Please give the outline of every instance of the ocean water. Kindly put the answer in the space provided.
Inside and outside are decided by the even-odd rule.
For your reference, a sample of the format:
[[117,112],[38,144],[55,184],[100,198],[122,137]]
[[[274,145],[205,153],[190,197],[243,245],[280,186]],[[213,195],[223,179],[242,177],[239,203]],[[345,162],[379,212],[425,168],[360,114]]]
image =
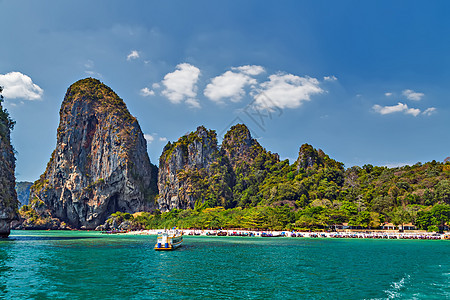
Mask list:
[[9,299],[264,299],[450,299],[450,241],[382,240],[234,237],[196,237],[186,236],[182,247],[172,252],[157,252],[153,250],[156,236],[104,235],[94,232],[30,231],[13,231],[9,239],[0,241],[0,298]]

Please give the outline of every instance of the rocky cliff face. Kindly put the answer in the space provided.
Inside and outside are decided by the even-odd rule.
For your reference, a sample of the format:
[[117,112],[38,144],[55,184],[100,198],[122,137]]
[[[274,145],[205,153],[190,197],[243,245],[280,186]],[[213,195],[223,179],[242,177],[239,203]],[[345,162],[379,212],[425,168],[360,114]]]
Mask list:
[[97,80],[89,78],[75,83],[68,89],[60,110],[60,122],[57,134],[57,145],[43,175],[32,185],[30,198],[32,206],[43,216],[57,218],[72,227],[92,229],[103,223],[110,214],[117,211],[133,213],[139,211],[151,210],[154,206],[154,196],[157,192],[156,181],[157,168],[150,163],[146,149],[147,145],[137,120],[130,114],[124,102],[108,87]]
[[312,146],[308,144],[303,144],[300,148],[298,157],[296,162],[297,164],[297,171],[301,168],[305,169],[309,169],[313,168],[316,169],[320,167],[331,167],[343,170],[343,164],[331,158],[320,149],[317,150]]
[[323,159],[325,155],[324,155],[323,151],[319,149],[319,150],[314,149],[311,145],[307,144],[304,144],[300,147],[299,154],[297,161],[297,167],[305,169],[312,168],[315,166],[317,167],[323,164]]
[[248,169],[250,165],[252,165],[256,157],[264,151],[263,147],[254,139],[251,136],[249,129],[243,124],[238,124],[230,128],[230,129],[225,135],[221,147],[222,153],[227,157],[231,164],[234,170],[239,172]]
[[158,179],[159,195],[158,202],[162,211],[171,210],[175,208],[180,209],[193,208],[200,205],[221,206],[228,208],[247,203],[240,202],[241,192],[248,188],[253,182],[247,177],[253,172],[258,172],[258,180],[263,180],[264,172],[264,164],[269,160],[276,162],[280,160],[278,156],[266,151],[256,140],[252,138],[248,129],[245,125],[239,124],[230,129],[226,134],[220,149],[218,146],[215,132],[199,126],[196,131],[182,137],[175,144],[168,143],[161,156]]
[[[10,225],[11,221],[18,219],[17,208],[18,210],[18,204],[17,195],[15,189],[15,160],[13,147],[11,146],[10,139],[10,131],[14,124],[6,111],[2,107],[1,103],[3,99],[0,94],[0,237],[8,237],[10,232]],[[2,91],[0,86],[0,93]]]
[[233,198],[232,202],[234,206],[238,205],[243,207],[249,205],[253,205],[261,199],[257,194],[260,186],[266,177],[271,166],[279,162],[279,158],[278,154],[271,153],[262,147],[257,140],[252,138],[249,129],[243,124],[238,124],[230,128],[230,129],[225,135],[222,143],[221,150],[224,156],[228,158],[232,167]]
[[208,188],[214,188],[210,186],[211,175],[216,172],[220,160],[220,156],[215,132],[200,125],[196,131],[182,137],[177,142],[171,143],[170,142],[166,145],[160,158],[158,179],[159,197],[158,202],[161,210],[165,211],[177,208],[185,209],[190,208],[205,202],[209,197]]
[[30,189],[33,184],[32,182],[17,182],[15,188],[17,193],[17,197],[19,202],[19,206],[27,205],[29,203]]

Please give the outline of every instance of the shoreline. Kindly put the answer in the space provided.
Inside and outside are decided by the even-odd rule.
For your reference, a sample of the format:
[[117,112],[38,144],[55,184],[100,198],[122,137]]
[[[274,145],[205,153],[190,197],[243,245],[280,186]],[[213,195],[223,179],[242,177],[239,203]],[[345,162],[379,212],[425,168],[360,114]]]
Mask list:
[[[338,232],[300,232],[278,231],[266,231],[244,230],[212,230],[178,229],[186,236],[219,236],[244,237],[259,237],[264,238],[269,237],[302,238],[345,238],[368,239],[409,239],[432,240],[450,240],[450,233],[448,232],[443,234],[426,232],[406,232],[370,231],[358,232],[354,231]],[[148,230],[131,231],[118,234],[131,235],[157,235],[165,230],[163,229],[152,229]]]

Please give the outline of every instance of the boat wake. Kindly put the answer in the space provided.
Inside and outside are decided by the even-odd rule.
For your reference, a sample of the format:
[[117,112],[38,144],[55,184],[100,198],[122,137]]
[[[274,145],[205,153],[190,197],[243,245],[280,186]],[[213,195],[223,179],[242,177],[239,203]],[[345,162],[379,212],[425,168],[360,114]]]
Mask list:
[[401,291],[409,281],[410,279],[410,275],[406,275],[406,276],[399,280],[399,281],[391,283],[390,288],[391,289],[385,290],[386,296],[387,294],[387,299],[394,299],[401,298]]

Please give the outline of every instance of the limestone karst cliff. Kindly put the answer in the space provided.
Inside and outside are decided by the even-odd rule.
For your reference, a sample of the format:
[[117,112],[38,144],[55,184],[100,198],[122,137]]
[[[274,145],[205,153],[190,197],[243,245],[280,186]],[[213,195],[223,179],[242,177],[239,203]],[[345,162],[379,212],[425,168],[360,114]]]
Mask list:
[[17,197],[19,202],[19,207],[25,205],[29,204],[30,189],[33,183],[31,182],[16,182],[16,184],[15,188],[17,193]]
[[[15,161],[14,150],[10,141],[10,131],[15,123],[10,118],[8,112],[4,110],[1,104],[4,99],[0,96],[0,237],[8,237],[10,232],[10,225],[11,221],[16,220],[18,217],[17,213],[18,205],[17,195],[15,189]],[[0,86],[0,94],[2,89]]]
[[207,130],[204,126],[199,126],[196,131],[182,137],[176,142],[167,144],[164,149],[160,159],[158,179],[159,195],[158,202],[161,210],[165,211],[177,208],[185,209],[192,208],[205,202],[209,202],[211,206],[222,205],[226,205],[226,201],[231,194],[231,190],[229,186],[229,171],[227,162],[222,162],[222,158],[217,143],[216,133],[212,130]]
[[[245,125],[239,124],[232,127],[225,135],[222,145],[218,146],[215,132],[199,126],[196,131],[182,137],[176,142],[167,144],[161,156],[158,177],[159,197],[158,202],[162,211],[191,208],[205,204],[211,207],[222,206],[227,208],[246,203],[239,203],[243,196],[242,192],[255,183],[250,181],[254,178],[253,173],[264,174],[264,164],[269,160],[275,163],[279,161],[278,155],[266,151],[256,140],[252,138],[248,129]],[[261,181],[265,177],[261,176],[257,180]]]
[[252,138],[249,129],[243,124],[237,124],[230,128],[225,135],[221,145],[222,154],[226,155],[232,166],[234,170],[240,169],[239,171],[247,170],[253,163],[255,159],[260,153],[264,151],[263,147],[256,141],[258,140]]
[[257,190],[267,176],[271,167],[275,164],[279,162],[279,158],[278,154],[272,153],[261,146],[259,142],[251,136],[250,131],[245,124],[237,124],[230,128],[225,135],[221,145],[221,151],[228,159],[232,165],[233,191],[233,206],[239,206],[254,205],[262,200]]
[[31,188],[30,202],[33,208],[43,217],[49,219],[56,219],[67,224],[71,227],[92,229],[103,223],[110,214],[117,211],[133,213],[139,211],[147,211],[155,208],[154,197],[157,193],[157,168],[151,164],[147,152],[147,144],[137,120],[129,112],[123,100],[108,87],[96,79],[88,78],[79,81],[70,86],[66,94],[60,110],[60,121],[57,133],[57,143],[46,170]]

